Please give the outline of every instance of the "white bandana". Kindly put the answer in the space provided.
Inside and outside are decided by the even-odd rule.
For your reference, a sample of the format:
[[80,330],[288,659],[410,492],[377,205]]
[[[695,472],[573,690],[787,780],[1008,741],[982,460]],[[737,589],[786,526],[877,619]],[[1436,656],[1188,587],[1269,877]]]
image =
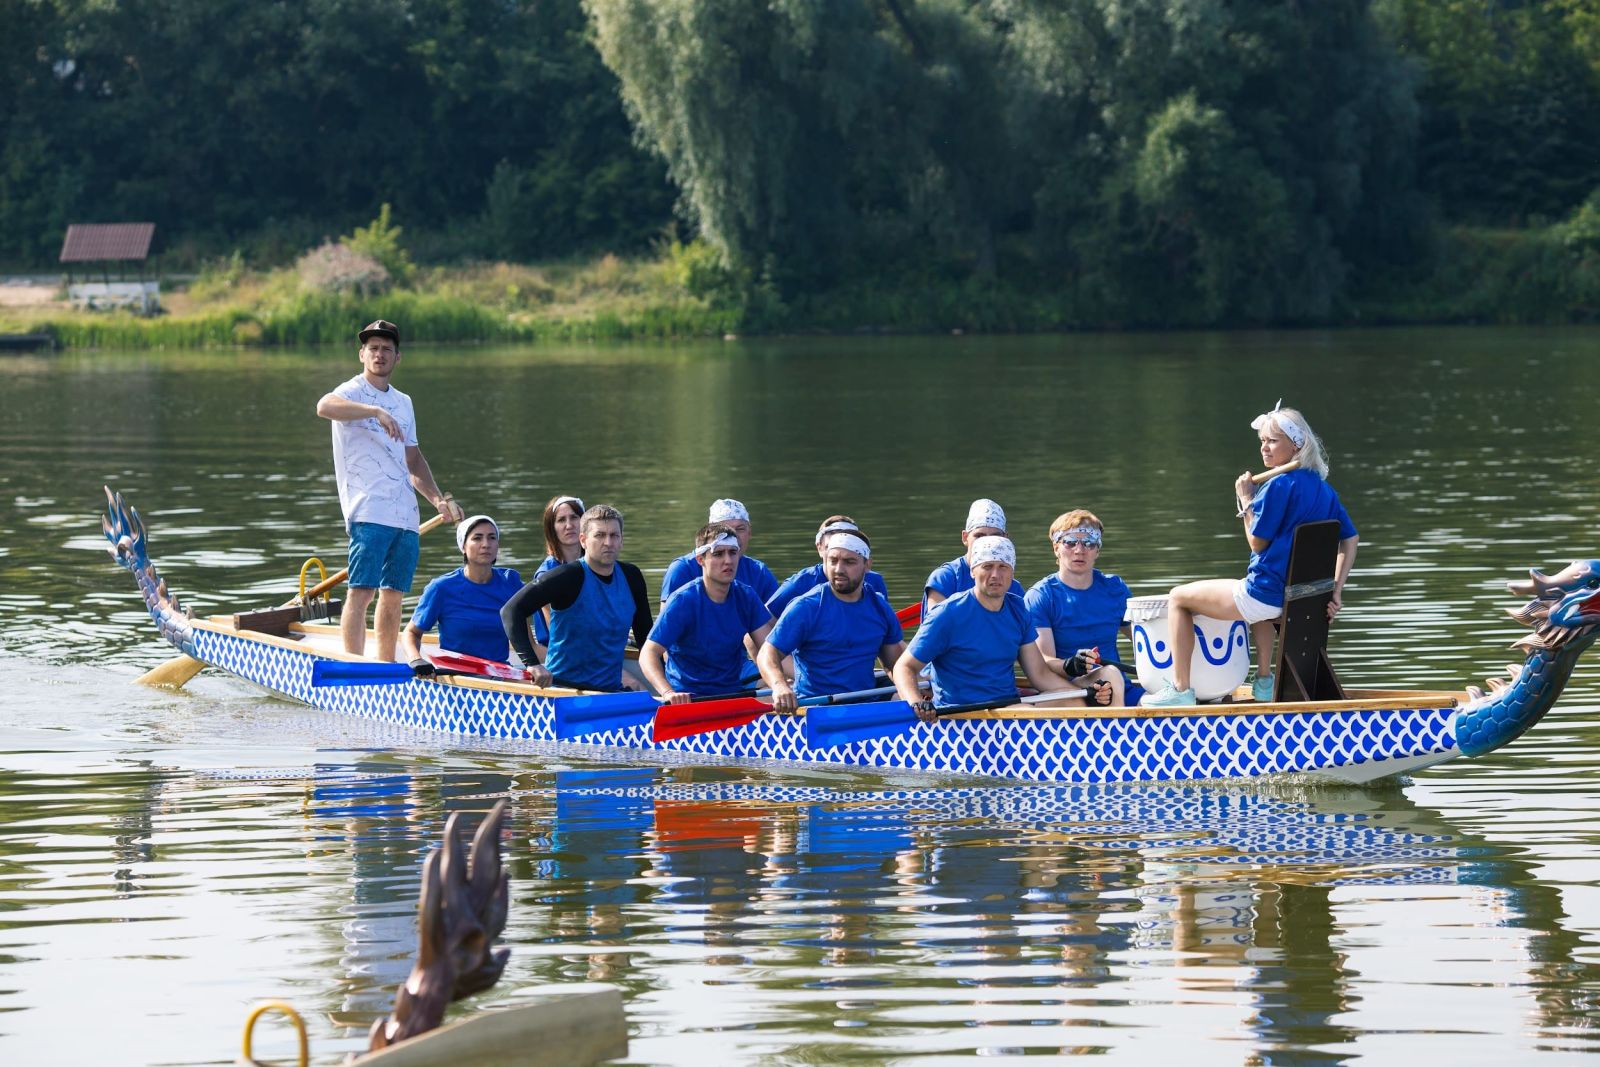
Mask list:
[[714,540],[698,547],[694,551],[694,556],[699,557],[710,553],[717,549],[724,547],[739,548],[738,538],[729,534],[721,534]]
[[969,566],[974,570],[983,563],[994,562],[1002,562],[1014,568],[1016,561],[1015,546],[1009,538],[997,535],[988,535],[975,539],[969,546]]
[[740,501],[729,498],[715,500],[709,509],[708,518],[709,523],[743,521],[750,522],[750,516],[748,510]]
[[480,514],[467,517],[456,526],[456,539],[458,550],[464,553],[466,541],[474,526],[482,522],[487,522],[494,528],[497,538],[499,534],[499,527],[491,517],[487,515]]
[[825,524],[819,528],[816,539],[821,540],[830,534],[840,532],[860,532],[860,527],[851,522],[841,520]]
[[1000,505],[991,499],[983,498],[974,501],[969,508],[964,529],[967,533],[982,528],[993,528],[1003,531],[1007,529],[1006,516]]
[[1281,397],[1272,411],[1262,414],[1252,421],[1251,428],[1259,433],[1270,422],[1274,422],[1298,449],[1304,447],[1307,435],[1307,428],[1281,409],[1282,403]]
[[837,549],[846,550],[857,554],[865,560],[870,560],[870,547],[864,539],[849,532],[837,532],[830,535],[824,547],[828,550]]
[[1058,531],[1051,539],[1053,543],[1065,543],[1069,541],[1084,541],[1093,546],[1100,546],[1102,542],[1102,532],[1095,527],[1086,525],[1082,525],[1074,529]]
[[576,505],[577,509],[580,514],[586,510],[582,500],[574,496],[560,496],[551,506],[552,512],[563,504],[568,503],[572,503]]

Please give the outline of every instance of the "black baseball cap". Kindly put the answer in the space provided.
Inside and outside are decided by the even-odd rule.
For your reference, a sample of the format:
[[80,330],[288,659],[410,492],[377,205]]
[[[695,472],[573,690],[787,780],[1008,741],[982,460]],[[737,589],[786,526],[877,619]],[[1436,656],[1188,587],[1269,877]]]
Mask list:
[[401,345],[399,327],[386,320],[379,319],[369,324],[358,333],[358,338],[364,345],[371,335],[384,335],[393,340],[397,348]]

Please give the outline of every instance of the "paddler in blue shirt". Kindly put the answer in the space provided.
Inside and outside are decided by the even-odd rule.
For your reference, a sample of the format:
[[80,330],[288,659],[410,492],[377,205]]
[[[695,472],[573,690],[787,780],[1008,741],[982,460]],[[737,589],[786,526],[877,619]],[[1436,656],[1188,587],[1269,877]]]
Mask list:
[[[870,543],[861,531],[837,531],[826,537],[822,567],[827,573],[826,583],[791,600],[757,657],[762,676],[772,690],[771,703],[779,712],[795,711],[798,699],[862,691],[873,688],[875,657],[890,671],[904,649],[904,632],[888,600],[870,587]],[[784,657],[794,657],[795,680],[792,686],[784,672]]]
[[[1030,685],[1042,692],[1050,690],[1055,680],[1035,642],[1036,631],[1022,597],[1010,591],[1014,583],[1015,547],[1007,537],[987,534],[969,543],[968,559],[975,586],[946,598],[939,610],[924,620],[904,655],[897,660],[892,674],[900,697],[916,708],[919,718],[932,722],[933,708],[1017,698],[1014,668],[1019,662]],[[930,662],[934,667],[931,701],[921,696],[920,671]],[[1101,693],[1102,701],[1109,700],[1109,685]],[[1060,706],[1081,706],[1081,699]]]
[[519,573],[512,569],[495,567],[500,545],[500,531],[494,519],[487,515],[473,515],[456,526],[456,542],[463,557],[463,566],[428,583],[401,638],[402,649],[414,673],[420,676],[432,675],[435,666],[421,652],[421,637],[438,625],[441,649],[503,663],[508,657],[508,644],[500,622],[500,609],[522,584]]
[[[829,583],[823,563],[803,569],[788,577],[768,599],[766,605],[774,617],[780,620],[787,606],[796,598],[811,590]],[[860,532],[860,528],[850,516],[839,514],[826,518],[816,533],[815,544],[820,559],[826,560],[826,544],[831,534],[842,532]],[[868,589],[888,598],[886,586],[881,576],[874,570],[868,569],[865,580]]]
[[742,544],[733,526],[724,523],[710,523],[699,531],[692,556],[704,573],[676,591],[668,600],[640,652],[639,665],[646,680],[663,701],[684,703],[694,695],[726,694],[741,690],[745,648],[756,655],[774,623],[760,596],[737,578]]
[[[926,580],[923,601],[923,617],[925,621],[936,606],[957,593],[974,588],[975,583],[967,555],[963,555],[935,569]],[[991,499],[980,498],[970,505],[961,537],[963,545],[969,547],[974,540],[990,536],[1008,537],[1006,515],[1000,505]],[[1021,598],[1026,592],[1020,582],[1013,580],[1011,592]]]
[[[757,594],[764,604],[778,589],[778,582],[770,569],[760,560],[746,555],[751,532],[750,514],[741,501],[725,498],[714,501],[709,508],[707,523],[727,525],[733,530],[740,543],[740,556],[736,578]],[[675,559],[668,567],[663,579],[660,598],[663,611],[667,602],[676,591],[701,576],[701,568],[694,554],[690,553]]]
[[1037,581],[1024,597],[1037,631],[1037,643],[1049,668],[1069,684],[1082,687],[1094,681],[1107,681],[1113,686],[1113,704],[1135,706],[1144,690],[1125,679],[1117,646],[1118,635],[1129,630],[1124,620],[1131,590],[1119,576],[1105,574],[1096,568],[1104,538],[1104,525],[1091,511],[1078,508],[1058,516],[1049,529],[1051,549],[1058,562],[1058,571]]
[[[535,683],[611,692],[638,685],[625,671],[625,651],[629,630],[642,645],[652,625],[645,578],[636,566],[618,559],[623,542],[623,514],[611,505],[598,504],[582,512],[579,540],[583,553],[579,560],[546,570],[516,593],[500,612],[503,629],[532,673]],[[540,665],[527,624],[546,607],[550,607],[550,641],[546,663]]]

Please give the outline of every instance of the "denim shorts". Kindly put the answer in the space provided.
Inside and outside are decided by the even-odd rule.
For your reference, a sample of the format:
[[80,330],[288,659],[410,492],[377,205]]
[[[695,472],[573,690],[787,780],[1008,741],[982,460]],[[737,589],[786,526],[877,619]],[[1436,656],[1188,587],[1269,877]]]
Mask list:
[[418,532],[375,523],[357,522],[351,524],[348,562],[349,576],[348,583],[351,588],[379,588],[409,593],[419,558],[419,537]]

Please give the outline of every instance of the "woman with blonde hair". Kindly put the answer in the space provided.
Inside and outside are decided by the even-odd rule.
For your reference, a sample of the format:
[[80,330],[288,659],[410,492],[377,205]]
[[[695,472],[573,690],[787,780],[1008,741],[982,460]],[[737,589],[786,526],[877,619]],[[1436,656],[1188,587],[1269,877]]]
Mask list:
[[1257,701],[1273,700],[1276,682],[1271,672],[1275,634],[1273,621],[1281,616],[1290,550],[1295,529],[1306,523],[1335,519],[1341,524],[1334,590],[1328,610],[1330,620],[1341,609],[1343,588],[1352,569],[1359,536],[1336,491],[1326,481],[1328,466],[1321,442],[1298,410],[1279,405],[1251,422],[1259,437],[1261,461],[1269,470],[1295,461],[1299,466],[1258,486],[1248,470],[1235,481],[1235,494],[1251,555],[1246,578],[1204,580],[1174,587],[1169,595],[1169,629],[1172,641],[1174,684],[1142,700],[1145,706],[1182,706],[1197,703],[1190,681],[1190,660],[1195,645],[1194,615],[1199,614],[1222,620],[1242,620],[1250,626],[1258,667],[1251,691]]

